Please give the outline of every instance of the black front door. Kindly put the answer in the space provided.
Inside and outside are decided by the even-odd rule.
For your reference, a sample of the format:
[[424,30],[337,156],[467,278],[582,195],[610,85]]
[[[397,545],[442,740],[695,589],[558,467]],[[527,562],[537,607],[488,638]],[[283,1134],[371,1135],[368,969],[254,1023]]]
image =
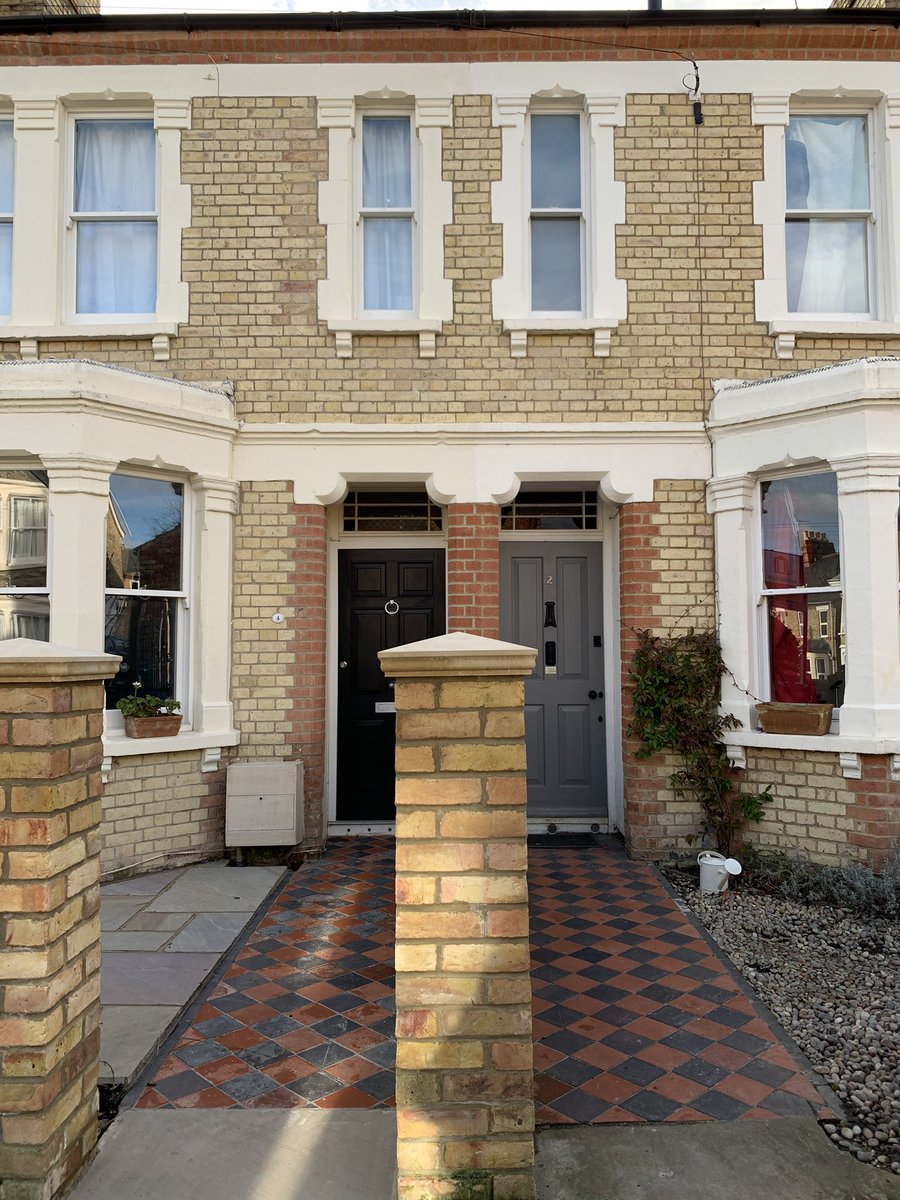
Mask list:
[[392,821],[394,817],[394,761],[395,721],[392,683],[383,676],[377,656],[379,651],[445,633],[444,550],[351,550],[339,552],[339,580],[337,821]]

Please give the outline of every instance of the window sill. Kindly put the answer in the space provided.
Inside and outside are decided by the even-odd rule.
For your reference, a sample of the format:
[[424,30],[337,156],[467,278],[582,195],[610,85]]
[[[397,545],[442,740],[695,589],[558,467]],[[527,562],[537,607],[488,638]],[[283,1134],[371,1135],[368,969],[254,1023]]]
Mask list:
[[436,335],[442,331],[443,323],[440,319],[432,319],[408,317],[383,317],[367,319],[363,318],[351,320],[331,320],[327,322],[329,330],[335,334],[336,355],[340,358],[353,358],[353,334],[370,334],[419,335],[419,357],[432,358],[436,356]]
[[618,328],[619,320],[615,318],[586,318],[574,316],[564,317],[536,317],[509,319],[504,319],[503,324],[504,330],[510,334],[510,355],[515,358],[526,357],[528,352],[528,333],[568,333],[593,332],[593,353],[595,357],[608,357],[610,353],[611,333]]
[[177,753],[201,749],[210,750],[240,744],[240,733],[236,730],[208,733],[188,730],[171,737],[149,738],[130,738],[117,731],[103,735],[103,751],[106,759],[141,756],[168,753]]
[[724,733],[723,741],[729,751],[728,756],[734,766],[740,769],[746,768],[746,757],[744,751],[748,748],[776,750],[789,750],[835,754],[839,755],[842,774],[847,778],[861,778],[861,768],[859,760],[860,755],[892,756],[891,772],[893,778],[900,779],[900,738],[873,738],[845,736],[837,732],[819,736],[776,734],[768,734],[760,731],[738,730]]
[[823,318],[795,316],[769,320],[769,332],[774,337],[776,358],[793,358],[797,336],[828,337],[893,337],[900,338],[900,322],[857,319]]
[[120,339],[129,340],[148,339],[152,341],[154,357],[157,361],[168,361],[170,354],[170,339],[178,333],[178,322],[163,321],[133,322],[128,320],[116,323],[73,322],[56,326],[0,325],[0,341],[18,341],[20,357],[24,360],[36,360],[39,356],[39,342],[54,340],[79,340]]

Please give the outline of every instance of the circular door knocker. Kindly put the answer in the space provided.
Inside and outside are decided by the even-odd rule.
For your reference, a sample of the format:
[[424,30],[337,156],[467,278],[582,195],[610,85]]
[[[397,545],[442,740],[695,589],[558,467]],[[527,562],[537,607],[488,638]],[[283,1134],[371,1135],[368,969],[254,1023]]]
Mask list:
[[395,615],[400,611],[399,605],[395,600],[391,599],[384,605],[384,611],[389,615]]

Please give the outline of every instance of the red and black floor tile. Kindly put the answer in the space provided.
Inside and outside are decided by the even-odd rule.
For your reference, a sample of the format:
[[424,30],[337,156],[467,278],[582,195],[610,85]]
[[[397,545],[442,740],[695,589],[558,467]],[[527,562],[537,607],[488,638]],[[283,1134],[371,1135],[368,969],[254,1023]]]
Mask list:
[[[828,1101],[794,1051],[650,867],[630,861],[611,838],[597,845],[529,850],[537,1119],[541,1124],[723,1120],[828,1114]],[[136,1103],[139,1108],[274,1107],[381,1108],[394,1103],[393,846],[387,839],[332,842],[325,857],[305,864],[288,882],[155,1071]]]

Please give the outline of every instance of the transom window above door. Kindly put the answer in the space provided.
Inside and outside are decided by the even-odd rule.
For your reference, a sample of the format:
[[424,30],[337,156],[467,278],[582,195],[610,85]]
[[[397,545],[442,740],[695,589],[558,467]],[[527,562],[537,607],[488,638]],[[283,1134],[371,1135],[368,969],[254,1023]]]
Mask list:
[[550,492],[522,490],[513,502],[501,507],[501,531],[565,530],[598,530],[598,503],[596,490],[586,490]]
[[354,491],[349,492],[344,502],[342,528],[346,533],[410,532],[437,533],[443,530],[443,509],[433,502],[425,491],[419,492]]

